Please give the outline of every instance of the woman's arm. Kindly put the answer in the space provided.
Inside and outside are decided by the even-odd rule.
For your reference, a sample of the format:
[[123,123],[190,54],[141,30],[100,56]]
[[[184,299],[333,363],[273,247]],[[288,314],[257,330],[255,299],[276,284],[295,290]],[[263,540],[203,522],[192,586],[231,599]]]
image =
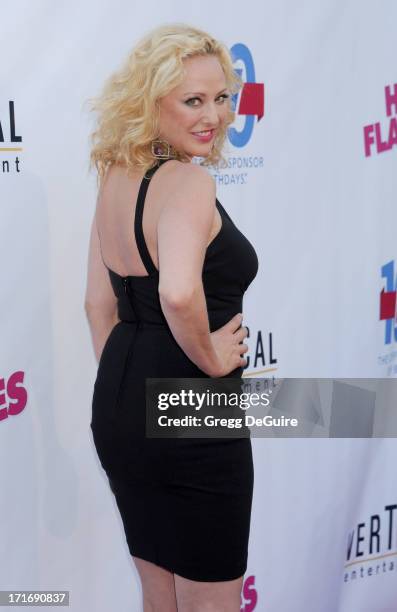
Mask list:
[[113,291],[110,281],[108,270],[104,264],[101,256],[99,238],[96,223],[96,218],[94,214],[91,230],[88,259],[87,281],[85,299],[85,310],[88,320],[96,358],[98,363],[107,339],[113,327],[119,320],[117,314],[117,299]]
[[211,340],[207,308],[202,279],[202,270],[215,212],[216,189],[214,180],[205,169],[197,165],[178,162],[169,162],[168,174],[162,176],[167,185],[163,192],[165,195],[158,223],[159,293],[162,309],[175,339],[190,359],[201,369],[213,377],[218,375],[220,363]]

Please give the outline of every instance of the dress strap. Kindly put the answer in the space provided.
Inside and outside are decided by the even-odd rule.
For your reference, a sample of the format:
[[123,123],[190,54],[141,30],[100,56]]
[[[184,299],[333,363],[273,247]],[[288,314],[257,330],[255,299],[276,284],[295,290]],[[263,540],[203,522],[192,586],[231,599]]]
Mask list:
[[232,222],[234,224],[231,218],[225,209],[219,201],[217,198],[216,201],[219,206],[228,220]]
[[148,250],[143,231],[143,214],[145,198],[150,180],[155,172],[166,159],[159,159],[145,174],[141,182],[138,195],[135,212],[134,229],[136,244],[143,263],[150,277],[158,272],[155,266]]

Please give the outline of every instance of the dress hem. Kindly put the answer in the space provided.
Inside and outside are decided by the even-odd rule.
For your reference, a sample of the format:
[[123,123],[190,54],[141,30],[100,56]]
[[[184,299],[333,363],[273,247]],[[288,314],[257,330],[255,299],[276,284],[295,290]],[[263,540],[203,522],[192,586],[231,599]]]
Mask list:
[[227,577],[221,577],[218,575],[211,574],[204,576],[201,573],[200,577],[193,573],[185,570],[174,565],[165,563],[158,560],[155,560],[148,555],[138,553],[132,553],[130,549],[130,554],[134,557],[147,561],[161,568],[187,579],[199,582],[224,582],[234,580],[245,575],[247,564],[237,572],[230,573],[232,574]]

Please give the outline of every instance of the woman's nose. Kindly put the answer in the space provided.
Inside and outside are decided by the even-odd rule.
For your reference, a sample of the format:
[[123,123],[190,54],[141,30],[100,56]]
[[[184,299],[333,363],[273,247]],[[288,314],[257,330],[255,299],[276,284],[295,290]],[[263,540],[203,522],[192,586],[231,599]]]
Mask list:
[[207,122],[211,127],[215,127],[218,125],[219,119],[218,113],[218,109],[215,104],[208,103],[204,109],[203,118],[203,122]]

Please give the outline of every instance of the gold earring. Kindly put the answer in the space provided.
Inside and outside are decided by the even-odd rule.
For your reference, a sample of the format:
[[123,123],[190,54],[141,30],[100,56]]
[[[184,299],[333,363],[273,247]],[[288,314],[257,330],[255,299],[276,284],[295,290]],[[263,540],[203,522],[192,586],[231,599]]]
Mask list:
[[153,156],[157,158],[164,159],[166,159],[170,157],[170,146],[168,142],[164,140],[158,139],[151,141],[151,151]]

